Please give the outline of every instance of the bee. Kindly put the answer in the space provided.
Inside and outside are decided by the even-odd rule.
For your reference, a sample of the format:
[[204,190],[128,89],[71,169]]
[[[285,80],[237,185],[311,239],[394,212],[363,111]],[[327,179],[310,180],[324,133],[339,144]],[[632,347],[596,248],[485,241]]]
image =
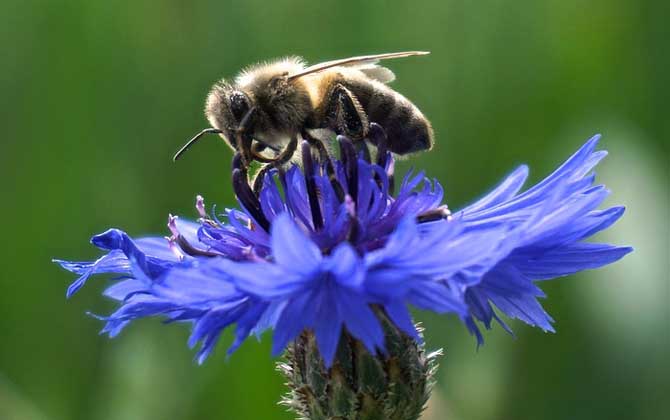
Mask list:
[[372,123],[379,124],[386,134],[386,149],[400,155],[431,149],[434,139],[431,123],[416,106],[404,96],[386,85],[396,78],[392,71],[378,64],[381,60],[429,54],[421,51],[402,52],[361,56],[325,62],[308,67],[300,57],[291,57],[252,66],[242,71],[232,82],[221,80],[213,86],[206,100],[205,115],[212,127],[200,132],[182,147],[175,156],[175,161],[192,145],[205,134],[219,134],[238,153],[247,166],[251,160],[276,164],[284,163],[291,159],[296,149],[298,136],[310,141],[322,141],[325,133],[332,138],[332,133],[344,135],[355,141],[366,140]]

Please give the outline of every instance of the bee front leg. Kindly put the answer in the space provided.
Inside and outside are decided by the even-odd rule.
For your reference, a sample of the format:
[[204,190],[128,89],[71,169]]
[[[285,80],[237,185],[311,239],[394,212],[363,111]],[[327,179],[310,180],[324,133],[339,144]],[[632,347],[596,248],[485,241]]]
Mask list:
[[263,186],[264,179],[272,169],[279,168],[291,160],[297,148],[298,139],[296,135],[294,135],[288,144],[278,156],[270,160],[266,160],[267,163],[261,168],[255,176],[253,182],[252,181],[254,194],[258,197],[259,196]]
[[339,134],[345,135],[353,140],[361,140],[367,136],[369,125],[368,118],[360,103],[356,97],[351,91],[341,84],[336,84],[332,89],[327,99],[327,103],[325,111],[325,119],[327,127]]
[[256,106],[249,109],[240,122],[235,132],[236,142],[236,149],[240,152],[243,164],[248,168],[251,160],[252,154],[251,150],[253,139],[249,132],[253,122],[256,112]]

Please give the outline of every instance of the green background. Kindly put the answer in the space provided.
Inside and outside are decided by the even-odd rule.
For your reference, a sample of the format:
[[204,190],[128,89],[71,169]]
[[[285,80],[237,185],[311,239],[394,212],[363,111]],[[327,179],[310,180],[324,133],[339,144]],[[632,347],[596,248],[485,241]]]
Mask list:
[[547,310],[556,318],[557,334],[546,334],[515,321],[516,340],[497,328],[486,334],[486,345],[480,349],[455,318],[417,314],[426,326],[428,345],[446,350],[426,419],[658,419],[668,412],[668,256],[668,135],[668,11],[663,2],[624,0],[580,1],[295,1],[66,1],[0,1],[0,163],[2,262],[0,278],[0,420],[291,419],[276,403],[284,388],[269,355],[270,337],[247,343],[227,362],[223,350],[230,334],[204,366],[197,367],[186,344],[187,326],[164,326],[155,320],[138,322],[113,341],[97,335],[101,323],[84,312],[108,313],[114,306],[99,295],[107,280],[97,278],[69,302],[64,291],[74,277],[49,262],[52,257],[84,259],[98,256],[88,237],[115,225],[133,234],[164,233],[168,212],[194,217],[193,199],[200,192],[211,203],[232,206],[228,151],[222,142],[204,141],[177,165],[170,156],[186,139],[206,125],[202,112],[204,98],[213,81],[257,61],[290,54],[302,55],[311,62],[362,54],[414,49],[432,50],[432,55],[388,62],[399,78],[393,86],[420,106],[436,127],[436,149],[401,163],[399,173],[415,165],[443,182],[451,209],[457,209],[484,193],[517,164],[529,163],[533,183],[549,172],[598,131],[611,155],[598,169],[599,179],[613,189],[608,204],[625,204],[629,209],[621,221],[598,239],[635,246],[637,251],[609,268],[544,284]]

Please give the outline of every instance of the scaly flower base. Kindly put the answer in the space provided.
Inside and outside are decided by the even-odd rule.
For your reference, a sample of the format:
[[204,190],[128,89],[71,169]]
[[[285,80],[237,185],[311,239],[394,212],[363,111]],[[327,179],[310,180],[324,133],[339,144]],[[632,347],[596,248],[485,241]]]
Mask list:
[[437,368],[437,357],[441,355],[441,350],[426,354],[424,346],[397,329],[380,310],[376,310],[377,315],[383,324],[388,354],[376,356],[369,353],[361,342],[344,333],[340,341],[332,368],[326,368],[318,350],[317,342],[313,332],[304,332],[289,346],[285,355],[285,362],[278,363],[278,369],[287,377],[290,391],[281,402],[306,420],[415,420],[419,418],[429,397],[433,383],[433,375]]

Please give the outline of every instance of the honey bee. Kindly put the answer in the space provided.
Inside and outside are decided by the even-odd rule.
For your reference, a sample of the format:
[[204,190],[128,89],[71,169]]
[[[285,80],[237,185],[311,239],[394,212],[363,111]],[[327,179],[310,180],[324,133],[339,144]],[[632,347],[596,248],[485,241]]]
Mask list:
[[230,147],[239,152],[246,165],[252,160],[280,164],[292,159],[299,137],[312,141],[321,141],[326,133],[332,137],[332,133],[344,135],[356,142],[367,138],[371,122],[380,125],[386,133],[386,149],[396,154],[403,155],[429,149],[433,146],[433,131],[430,123],[418,108],[404,96],[386,85],[396,78],[392,71],[380,65],[380,60],[428,54],[428,52],[411,51],[361,56],[325,62],[308,67],[300,57],[292,57],[252,66],[244,70],[231,82],[221,80],[213,86],[206,100],[205,114],[212,128],[205,129],[184,145],[175,156],[175,161],[194,143],[205,134],[218,134],[226,140]]

